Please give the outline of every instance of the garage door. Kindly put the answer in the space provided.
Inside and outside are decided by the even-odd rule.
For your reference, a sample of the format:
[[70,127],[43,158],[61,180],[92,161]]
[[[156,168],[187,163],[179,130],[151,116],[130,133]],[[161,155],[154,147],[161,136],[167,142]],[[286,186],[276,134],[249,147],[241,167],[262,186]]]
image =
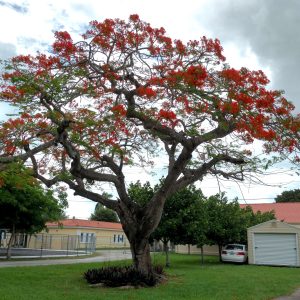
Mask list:
[[296,234],[284,234],[254,233],[254,264],[273,265],[279,265],[294,266],[298,265],[297,256],[297,251]]

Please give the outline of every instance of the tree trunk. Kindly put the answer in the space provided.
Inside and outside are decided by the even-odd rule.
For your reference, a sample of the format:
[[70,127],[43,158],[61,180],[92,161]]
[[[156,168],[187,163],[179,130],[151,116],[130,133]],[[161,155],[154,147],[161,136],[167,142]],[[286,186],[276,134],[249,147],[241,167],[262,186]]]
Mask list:
[[204,262],[204,255],[203,246],[201,246],[201,263],[203,266]]
[[140,272],[147,275],[149,274],[153,274],[153,270],[150,253],[150,249],[149,238],[152,232],[154,231],[158,224],[160,219],[162,210],[155,210],[152,215],[151,205],[148,209],[137,207],[132,207],[129,210],[121,201],[117,212],[121,221],[122,227],[129,241],[132,254],[133,264],[134,268]]
[[27,248],[28,246],[28,234],[25,234],[24,246],[22,247]]
[[140,271],[140,272],[145,274],[149,274],[153,272],[150,253],[150,247],[148,239],[143,238],[139,239],[137,238],[133,240],[129,240],[132,254],[133,264],[136,270]]
[[9,242],[7,246],[6,258],[9,259],[11,258],[11,250],[12,244],[15,238],[15,225],[13,225],[13,226]]
[[222,256],[221,258],[222,250],[222,244],[218,244],[219,257],[219,261],[222,262]]
[[168,241],[164,241],[164,249],[166,256],[166,262],[165,266],[168,267],[170,267],[169,251]]
[[188,244],[188,253],[190,256],[191,253],[190,245],[191,246],[192,245]]

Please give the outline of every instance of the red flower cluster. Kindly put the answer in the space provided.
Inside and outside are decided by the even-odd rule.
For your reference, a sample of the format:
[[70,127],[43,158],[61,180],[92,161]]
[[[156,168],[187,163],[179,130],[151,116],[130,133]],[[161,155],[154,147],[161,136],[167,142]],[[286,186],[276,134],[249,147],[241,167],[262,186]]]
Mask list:
[[225,61],[225,57],[222,54],[223,49],[221,45],[219,40],[217,39],[213,40],[211,39],[207,39],[204,35],[201,39],[203,49],[208,52],[214,53],[221,61]]
[[20,97],[22,97],[24,94],[24,90],[20,89],[13,85],[9,85],[5,87],[4,87],[0,95],[3,99],[9,100],[15,103],[17,98]]
[[69,33],[65,31],[56,31],[55,34],[56,40],[52,46],[55,52],[60,54],[63,57],[69,60],[71,55],[75,53],[77,49],[75,45],[74,45],[71,37]]
[[18,55],[20,56],[13,57],[12,60],[13,63],[24,63],[28,65],[31,65],[32,63],[33,58],[29,55]]
[[129,19],[134,22],[136,22],[140,21],[139,15],[137,14],[134,14],[130,15]]
[[235,82],[236,84],[240,84],[243,78],[242,77],[239,70],[238,70],[231,68],[232,69],[228,69],[222,70],[220,75],[227,79],[228,80]]
[[245,116],[242,120],[241,119],[237,125],[238,131],[242,132],[246,131],[246,132],[250,133],[251,137],[268,141],[270,141],[274,140],[277,136],[276,132],[272,129],[268,128],[267,127],[268,118],[261,114],[258,114],[258,115],[251,116],[253,115]]
[[114,106],[113,106],[111,110],[114,114],[122,116],[126,116],[126,110],[124,106],[125,105],[119,104]]
[[[292,107],[282,96],[280,92],[266,90],[268,80],[262,71],[250,71],[245,68],[238,70],[220,64],[225,58],[219,40],[214,40],[203,37],[198,41],[191,41],[187,43],[169,38],[163,28],[153,28],[147,23],[141,21],[138,15],[131,15],[127,23],[118,19],[108,19],[102,22],[93,21],[90,28],[84,36],[90,40],[74,44],[68,31],[56,32],[56,40],[53,45],[54,56],[39,54],[35,56],[21,55],[12,59],[8,73],[3,74],[3,83],[0,94],[1,98],[12,103],[20,103],[20,107],[29,106],[19,120],[4,122],[2,130],[7,130],[6,137],[11,137],[16,132],[25,133],[38,140],[36,132],[61,122],[64,113],[72,115],[76,121],[70,130],[73,134],[74,142],[82,140],[81,148],[99,158],[105,145],[120,154],[124,139],[129,137],[132,132],[138,132],[142,123],[147,127],[147,120],[155,120],[166,127],[185,131],[192,137],[197,131],[190,133],[188,128],[203,128],[205,122],[237,130],[244,140],[249,142],[256,138],[264,140],[275,149],[275,145],[289,150],[295,147],[295,142],[289,137],[300,131],[300,122],[296,123],[291,115]],[[135,110],[141,114],[135,115],[139,122],[126,118],[127,101],[132,101]],[[41,95],[49,95],[49,106],[42,99]],[[30,115],[30,110],[42,112]],[[12,145],[8,143],[8,150],[13,151]],[[48,106],[39,110],[40,105]],[[52,111],[47,116],[46,109]]]
[[158,114],[159,117],[167,120],[176,120],[176,118],[177,118],[175,113],[172,111],[168,111],[161,109]]
[[10,119],[4,123],[3,122],[3,127],[6,129],[12,129],[16,128],[21,127],[25,124],[24,120],[22,118],[19,118],[15,119]]
[[150,87],[145,87],[141,86],[136,89],[136,91],[137,95],[141,97],[146,96],[148,98],[156,97],[157,93]]
[[186,51],[186,47],[182,42],[181,40],[175,40],[175,46],[178,53],[182,55],[185,55]]
[[240,106],[237,101],[234,101],[230,102],[224,102],[226,103],[219,102],[218,108],[224,113],[228,113],[230,114],[237,115],[240,111]]
[[191,66],[185,71],[187,72],[183,72],[182,75],[184,82],[191,86],[201,87],[204,83],[206,78],[207,78],[207,74],[206,70],[203,66],[199,65],[197,66]]
[[3,149],[5,153],[9,155],[13,155],[15,152],[17,147],[9,140],[5,140],[7,141],[4,141],[4,149]]
[[208,75],[206,69],[201,65],[191,65],[193,66],[189,66],[186,70],[175,71],[173,70],[169,71],[167,78],[166,78],[168,82],[171,86],[175,86],[182,81],[186,84],[190,86],[197,87],[203,87],[203,86]]

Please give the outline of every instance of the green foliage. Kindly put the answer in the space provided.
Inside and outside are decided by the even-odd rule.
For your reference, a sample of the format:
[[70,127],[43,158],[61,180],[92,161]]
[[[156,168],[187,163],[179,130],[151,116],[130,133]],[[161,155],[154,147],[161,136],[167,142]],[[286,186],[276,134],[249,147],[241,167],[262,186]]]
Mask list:
[[261,213],[261,212],[254,213],[250,205],[242,210],[236,200],[229,202],[225,195],[221,193],[221,195],[210,196],[206,202],[206,208],[208,219],[209,229],[206,235],[211,245],[212,244],[218,244],[220,247],[228,243],[240,243],[247,244],[247,228],[255,225],[275,218],[274,212]]
[[232,242],[239,242],[241,235],[241,227],[242,225],[241,210],[237,201],[229,202],[223,193],[209,197],[206,202],[206,208],[209,226],[206,235],[210,244],[217,244],[220,246]]
[[152,235],[154,239],[173,242],[175,244],[203,244],[207,227],[207,222],[205,209],[203,201],[204,197],[201,190],[194,188],[196,187],[192,185],[181,190],[169,197],[166,201],[161,220],[158,227]]
[[274,211],[267,212],[263,212],[257,211],[259,212],[254,213],[251,207],[249,206],[248,206],[242,209],[241,208],[242,216],[242,229],[239,242],[244,243],[242,244],[247,244],[247,228],[251,227],[264,222],[271,220],[276,219]]
[[54,192],[51,190],[44,190],[31,175],[31,170],[26,168],[20,164],[12,164],[6,169],[0,172],[1,185],[0,190],[0,227],[12,229],[13,227],[16,232],[36,233],[45,228],[45,222],[57,220],[63,215],[63,210],[66,206],[66,195],[63,193],[60,194],[58,199],[54,196]]
[[84,273],[84,277],[88,283],[93,284],[103,283],[105,286],[114,287],[130,285],[135,286],[155,286],[159,281],[160,276],[164,274],[163,267],[161,266],[153,266],[153,272],[148,274],[144,274],[138,271],[132,266],[125,266],[123,267],[104,267],[96,269],[90,269]]
[[300,202],[300,189],[295,189],[293,190],[285,191],[280,194],[276,196],[275,201],[276,202],[278,203],[283,202]]
[[150,201],[150,200],[153,196],[155,191],[151,186],[149,182],[146,182],[143,186],[140,181],[135,182],[137,183],[130,183],[128,190],[128,193],[130,197],[133,201],[141,206],[143,206]]
[[102,204],[98,203],[97,204],[95,207],[94,213],[91,214],[90,219],[91,220],[97,221],[114,222],[119,222],[118,216],[117,216],[116,212],[110,209],[103,206]]
[[[251,206],[241,209],[237,200],[230,201],[226,198],[224,193],[220,195],[219,194],[206,198],[199,189],[192,185],[170,196],[166,201],[163,213],[159,225],[151,236],[151,239],[162,240],[164,243],[171,242],[175,244],[188,244],[202,246],[205,244],[217,244],[221,247],[228,243],[247,243],[247,228],[255,225],[275,218],[274,212],[260,213],[262,212],[253,213]],[[152,188],[149,182],[143,185],[139,182],[130,185],[129,192],[130,197],[142,206],[146,204],[152,197],[157,187]]]

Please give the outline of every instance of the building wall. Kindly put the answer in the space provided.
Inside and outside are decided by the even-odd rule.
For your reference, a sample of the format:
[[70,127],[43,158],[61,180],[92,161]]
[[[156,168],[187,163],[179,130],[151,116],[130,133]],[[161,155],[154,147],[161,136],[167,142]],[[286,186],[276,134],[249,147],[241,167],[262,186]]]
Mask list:
[[67,228],[66,227],[62,228],[48,228],[47,234],[54,236],[52,237],[67,236],[77,236],[80,244],[80,248],[84,248],[85,244],[89,242],[93,237],[96,237],[96,248],[119,248],[130,247],[129,243],[123,230],[107,229],[98,228],[82,227],[72,227]]
[[[194,254],[201,254],[201,249],[194,245],[190,245],[190,247],[187,245],[176,245],[175,247],[175,251],[176,253],[189,254],[187,253]],[[203,253],[206,255],[218,255],[218,246],[216,245],[204,245],[203,248]]]
[[[79,236],[75,235],[65,234],[55,234],[43,233],[39,233],[37,234],[33,234],[31,237],[30,235],[28,240],[27,247],[27,248],[38,249],[42,249],[63,250],[84,250],[87,248],[86,245],[81,245],[80,243]],[[89,249],[92,248],[93,244],[89,244]]]
[[300,228],[297,226],[292,225],[282,222],[274,220],[273,221],[269,221],[252,227],[247,229],[248,250],[248,260],[249,264],[254,264],[254,255],[253,251],[254,241],[254,233],[296,233],[296,236],[298,244],[298,249],[300,249],[299,247],[300,243]]

